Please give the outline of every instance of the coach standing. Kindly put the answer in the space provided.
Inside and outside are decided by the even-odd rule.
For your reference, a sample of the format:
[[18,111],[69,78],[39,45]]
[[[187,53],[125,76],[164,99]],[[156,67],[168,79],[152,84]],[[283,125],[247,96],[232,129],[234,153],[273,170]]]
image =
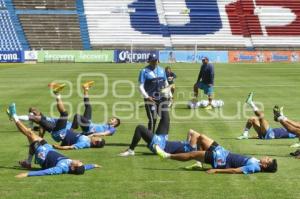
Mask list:
[[198,97],[198,89],[200,89],[204,91],[204,94],[208,95],[208,106],[205,108],[208,109],[212,109],[211,102],[212,104],[213,97],[214,87],[213,89],[214,83],[214,67],[210,62],[209,64],[209,60],[207,57],[203,57],[202,60],[202,64],[198,77],[197,81],[194,85],[194,97],[195,102],[197,97]]
[[[165,71],[162,67],[158,66],[158,59],[156,54],[150,54],[148,58],[148,65],[140,71],[139,78],[139,89],[144,98],[145,106],[146,111],[148,119],[148,129],[154,133],[161,134],[169,131],[169,125],[167,125],[170,121],[168,109],[168,100],[161,92],[162,89],[168,86],[168,84]],[[164,132],[155,132],[156,123],[158,114],[160,115],[162,121],[159,128],[157,128]]]

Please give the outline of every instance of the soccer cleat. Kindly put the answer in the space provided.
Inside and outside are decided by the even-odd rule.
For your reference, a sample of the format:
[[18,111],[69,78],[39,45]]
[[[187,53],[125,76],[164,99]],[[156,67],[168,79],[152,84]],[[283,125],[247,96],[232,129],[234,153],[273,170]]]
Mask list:
[[83,85],[82,83],[82,88],[84,89],[88,89],[92,87],[94,85],[95,81],[89,81],[85,82]]
[[129,149],[126,150],[126,151],[119,154],[119,156],[123,157],[134,156],[135,154],[135,152],[133,150]]
[[9,120],[13,121],[12,120],[12,117],[10,113],[9,109],[7,109],[6,112],[9,118]]
[[209,105],[203,108],[206,110],[212,110],[213,109],[212,105]]
[[195,164],[188,166],[184,167],[184,169],[189,170],[203,170],[203,166],[201,162],[197,161]]
[[248,136],[246,135],[242,135],[236,138],[239,140],[246,139],[248,139]]
[[291,152],[290,155],[293,156],[300,156],[300,150],[299,149],[294,152]]
[[300,142],[296,143],[295,143],[290,146],[292,148],[296,148],[300,147]]
[[47,86],[49,86],[49,88],[51,88],[54,94],[58,94],[59,92],[63,90],[66,85],[66,84],[51,83]]
[[281,116],[283,116],[283,107],[279,107],[278,105],[275,105],[273,109],[274,118],[275,119],[273,120],[278,122],[278,118]]
[[248,95],[247,100],[246,98],[246,102],[248,105],[252,105],[251,104],[253,101],[253,97],[254,93],[252,92],[251,91]]
[[16,116],[16,107],[15,103],[11,103],[13,104],[10,104],[8,110],[7,111],[7,115],[8,113],[10,118],[12,118],[15,114]]
[[154,145],[154,147],[158,156],[163,159],[165,159],[169,157],[171,155],[167,153],[163,150],[157,145]]
[[21,167],[27,169],[31,169],[32,168],[30,163],[29,163],[25,160],[21,161],[18,162]]

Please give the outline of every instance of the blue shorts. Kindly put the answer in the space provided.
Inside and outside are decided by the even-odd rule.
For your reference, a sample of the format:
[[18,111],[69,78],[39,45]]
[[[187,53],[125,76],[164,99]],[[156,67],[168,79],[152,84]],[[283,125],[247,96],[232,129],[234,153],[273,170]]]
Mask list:
[[186,141],[180,142],[182,141],[171,141],[173,142],[167,141],[166,144],[165,148],[165,152],[173,154],[180,153],[185,153],[193,151],[197,150],[195,149],[189,144],[190,143]]
[[269,128],[266,132],[266,134],[264,138],[262,139],[272,139],[287,138],[295,138],[296,136],[296,135],[286,132],[282,132],[279,134],[277,133],[276,135],[275,133],[273,129],[274,128]]
[[197,86],[198,86],[198,88],[204,91],[204,94],[208,95],[212,95],[214,91],[214,90],[213,86],[209,86],[206,84],[202,82],[199,82]]
[[226,160],[229,153],[229,151],[224,148],[220,146],[216,146],[213,150],[213,159],[214,161],[212,163],[212,167],[215,168],[222,168],[226,166]]
[[37,164],[42,165],[43,165],[44,162],[47,156],[48,152],[54,150],[52,146],[49,144],[43,144],[45,145],[41,145],[36,148],[35,153],[35,160]]

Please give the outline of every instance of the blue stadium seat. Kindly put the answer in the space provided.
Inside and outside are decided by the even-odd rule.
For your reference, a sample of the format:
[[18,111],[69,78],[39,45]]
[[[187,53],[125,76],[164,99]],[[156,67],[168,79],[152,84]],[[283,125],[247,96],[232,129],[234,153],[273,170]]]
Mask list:
[[3,0],[0,0],[0,28],[1,26],[0,34],[0,40],[1,46],[0,50],[4,51],[9,51],[20,50],[21,48],[21,46],[17,36],[13,25],[10,18],[9,14],[7,10],[3,9],[5,5],[4,4]]

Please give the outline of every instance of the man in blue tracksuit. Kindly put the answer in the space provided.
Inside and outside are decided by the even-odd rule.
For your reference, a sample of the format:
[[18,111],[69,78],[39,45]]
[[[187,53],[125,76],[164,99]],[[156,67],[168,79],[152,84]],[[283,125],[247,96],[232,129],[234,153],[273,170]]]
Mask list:
[[[35,176],[53,175],[66,174],[66,173],[79,175],[84,173],[87,169],[88,170],[99,167],[99,166],[95,164],[85,165],[79,160],[73,160],[59,153],[50,145],[44,140],[33,132],[31,129],[26,127],[19,119],[16,113],[16,108],[14,103],[9,106],[9,115],[12,120],[16,125],[20,132],[24,134],[27,138],[30,144],[29,151],[30,154],[35,156],[36,163],[42,167],[42,170],[36,171],[32,171],[20,174],[15,177],[20,178]],[[27,160],[27,168],[31,168],[31,160]]]
[[[168,83],[165,71],[162,67],[158,66],[158,59],[155,54],[151,54],[148,58],[148,65],[140,71],[139,77],[138,82],[139,80],[139,89],[144,99],[146,112],[148,119],[148,128],[153,134],[156,128],[157,115],[160,115],[160,117],[169,120],[168,104],[169,106],[168,98],[162,94],[162,89],[168,87]],[[156,132],[159,133],[161,132]]]
[[209,64],[209,60],[207,57],[203,57],[202,60],[202,65],[196,82],[194,85],[194,100],[195,102],[198,96],[198,89],[199,89],[203,90],[205,95],[208,95],[208,99],[209,103],[206,109],[212,109],[211,103],[213,99],[214,87],[214,79],[215,75],[214,71],[214,67],[210,62]]

